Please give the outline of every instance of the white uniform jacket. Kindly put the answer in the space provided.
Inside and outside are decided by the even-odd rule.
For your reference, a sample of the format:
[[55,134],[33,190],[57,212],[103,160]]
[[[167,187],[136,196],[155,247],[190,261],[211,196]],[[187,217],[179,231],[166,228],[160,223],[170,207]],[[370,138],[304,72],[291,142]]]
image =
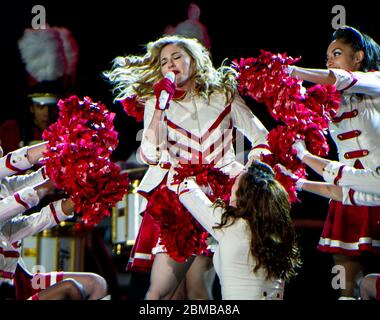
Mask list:
[[66,216],[62,210],[62,200],[58,200],[41,209],[41,211],[30,215],[20,215],[7,221],[7,222],[0,227],[0,282],[5,282],[13,283],[14,274],[21,255],[21,240],[28,237],[55,226],[61,222],[72,217],[74,215]]
[[8,154],[0,159],[0,226],[9,219],[38,204],[39,200],[37,194],[31,186],[37,185],[46,179],[45,170],[42,168],[35,172],[25,175],[12,175],[16,173],[23,171],[32,167],[26,156],[26,152],[27,148],[22,148]]
[[284,281],[280,279],[266,280],[266,270],[260,268],[255,274],[253,272],[256,262],[251,253],[251,230],[245,219],[239,218],[232,225],[224,227],[220,229],[214,229],[221,221],[223,209],[219,207],[215,208],[204,192],[200,188],[193,179],[187,179],[180,185],[179,198],[181,202],[201,225],[217,240],[218,245],[214,254],[213,259],[215,269],[221,281],[222,297],[225,300],[258,300],[265,299],[276,300],[283,299],[284,287]]
[[[144,116],[144,129],[140,151],[141,158],[150,166],[139,187],[139,193],[143,194],[149,192],[159,185],[169,171],[168,185],[170,189],[175,167],[180,163],[203,164],[213,163],[224,172],[234,176],[240,172],[243,166],[235,160],[235,152],[233,144],[233,128],[237,128],[251,143],[253,148],[247,158],[258,156],[262,152],[267,153],[267,131],[260,121],[254,116],[241,97],[237,95],[232,103],[226,106],[225,94],[215,93],[210,96],[209,101],[203,97],[187,94],[183,100],[171,100],[169,108],[165,111],[163,127],[164,134],[159,140],[158,144],[151,143],[146,137],[148,127],[152,119],[155,108],[155,97],[146,101]],[[244,154],[244,139],[237,139],[237,152]]]
[[379,164],[380,154],[380,72],[350,72],[339,69],[330,69],[334,74],[336,79],[335,87],[342,92],[342,100],[336,116],[332,120],[329,125],[330,133],[337,146],[339,158],[339,161],[353,167],[356,161],[359,160],[365,169],[370,169],[375,170]]
[[[330,69],[334,74],[336,78],[335,87],[342,92],[342,100],[337,114],[332,120],[329,125],[330,133],[337,146],[339,161],[353,168],[358,159],[365,169],[376,170],[379,164],[380,154],[380,72],[351,72],[340,69]],[[347,186],[342,183],[344,194],[343,204],[368,205],[380,205],[378,201],[378,196],[371,194],[365,193],[366,188],[362,189],[363,185],[359,187]],[[363,172],[355,172],[355,176],[363,175]],[[360,182],[355,177],[355,185]],[[345,171],[351,170],[346,167]]]
[[378,166],[376,170],[362,169],[357,169],[350,167],[338,162],[332,161],[324,168],[323,175],[324,180],[326,181],[342,187],[343,191],[343,204],[355,205],[378,206],[380,205],[380,166]]
[[0,240],[0,283],[5,282],[13,283],[14,273],[20,258],[21,247],[20,246],[20,240],[56,225],[60,222],[71,217],[64,214],[61,207],[61,200],[44,207],[40,212],[27,216],[20,216],[23,212],[39,203],[39,199],[37,193],[31,186],[38,184],[44,181],[46,178],[43,168],[31,174],[23,175],[8,176],[32,167],[26,156],[26,148],[22,148],[8,154],[0,159]]

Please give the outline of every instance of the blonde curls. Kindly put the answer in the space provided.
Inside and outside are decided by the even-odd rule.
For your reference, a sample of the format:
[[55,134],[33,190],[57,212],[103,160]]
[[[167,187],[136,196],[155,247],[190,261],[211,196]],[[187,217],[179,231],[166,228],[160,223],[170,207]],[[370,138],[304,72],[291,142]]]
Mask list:
[[209,52],[198,40],[175,35],[161,37],[157,41],[149,42],[146,46],[146,54],[141,56],[131,55],[114,58],[111,70],[103,73],[106,78],[114,85],[113,91],[115,95],[115,100],[122,100],[131,95],[136,95],[141,99],[146,99],[153,96],[153,84],[162,78],[160,67],[160,55],[162,48],[170,44],[176,44],[187,52],[191,58],[194,65],[194,71],[195,93],[208,99],[213,92],[218,91],[225,94],[227,103],[232,102],[236,89],[236,71],[232,68],[223,64],[220,68],[215,69],[212,64]]

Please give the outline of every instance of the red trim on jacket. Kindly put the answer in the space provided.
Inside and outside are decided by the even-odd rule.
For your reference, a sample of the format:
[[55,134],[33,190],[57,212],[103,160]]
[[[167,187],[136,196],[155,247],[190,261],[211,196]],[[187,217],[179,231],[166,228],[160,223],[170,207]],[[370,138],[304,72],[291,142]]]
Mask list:
[[6,157],[6,159],[5,164],[7,168],[15,172],[19,172],[24,171],[12,165],[11,160],[12,153],[8,153]]
[[356,190],[350,189],[348,193],[350,200],[352,204],[353,205],[357,205],[354,199],[354,195],[355,191]]
[[338,123],[345,119],[348,119],[356,117],[358,114],[358,110],[356,109],[353,110],[348,112],[344,112],[339,116],[335,116],[337,117],[332,118],[332,122],[334,123]]
[[256,148],[266,149],[270,151],[270,146],[265,144],[261,144],[257,145],[251,148],[251,150],[258,149]]
[[2,248],[0,248],[0,254],[1,254],[6,258],[18,258],[20,257],[20,253],[17,251],[5,250]]
[[[198,143],[203,143],[220,124],[229,113],[230,113],[231,109],[231,105],[228,105],[223,111],[214,122],[208,129],[201,138],[191,133],[187,130],[183,128],[176,124],[166,117],[164,119],[167,123],[168,127],[169,127],[177,131],[182,134],[188,138],[193,140]],[[231,125],[233,123],[230,123],[230,127]]]
[[57,225],[60,223],[59,219],[58,219],[56,211],[54,206],[51,202],[49,205],[49,206],[52,214]]
[[342,92],[347,90],[357,83],[358,81],[358,79],[354,77],[352,73],[350,72],[353,77],[352,82],[346,87],[338,91]]
[[344,158],[346,159],[350,159],[364,157],[368,155],[369,154],[369,150],[365,149],[361,149],[363,150],[357,150],[349,152],[347,152],[344,154]]
[[337,138],[342,141],[343,140],[345,140],[357,137],[361,135],[361,131],[359,130],[355,130],[351,131],[343,133],[337,135]]
[[12,279],[14,278],[14,274],[13,272],[3,271],[5,270],[0,270],[0,278],[8,279]]
[[30,207],[26,202],[22,200],[19,194],[20,193],[15,193],[14,196],[15,200],[20,204],[23,206],[24,206],[25,209],[29,209]]
[[339,168],[338,173],[333,182],[336,185],[338,185],[339,180],[342,178],[343,170],[343,168],[346,166],[344,165],[343,165]]

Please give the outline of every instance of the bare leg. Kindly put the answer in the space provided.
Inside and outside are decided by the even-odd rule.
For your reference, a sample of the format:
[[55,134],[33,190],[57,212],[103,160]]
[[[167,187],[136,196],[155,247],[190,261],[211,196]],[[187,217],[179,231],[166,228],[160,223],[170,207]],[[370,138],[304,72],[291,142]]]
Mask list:
[[360,261],[360,257],[355,257],[347,256],[339,254],[333,254],[335,265],[340,265],[344,267],[346,278],[345,285],[345,289],[342,289],[341,296],[348,297],[354,297],[354,292],[355,286],[357,282],[362,276],[362,271],[363,267]]
[[85,300],[87,297],[82,285],[77,281],[69,278],[57,283],[52,286],[45,289],[38,293],[38,300]]
[[64,272],[63,278],[66,279],[70,278],[75,280],[79,282],[83,286],[84,290],[88,295],[88,300],[97,300],[102,298],[107,295],[107,284],[104,278],[99,275],[94,273],[78,272],[79,273]]
[[212,288],[215,277],[215,271],[212,262],[212,258],[204,256],[197,256],[194,261],[186,275],[187,298],[191,300],[213,300]]
[[187,295],[186,282],[186,278],[184,278],[180,283],[172,297],[171,300],[187,300]]
[[165,253],[158,253],[155,257],[152,268],[151,273],[151,277],[150,286],[147,293],[145,298],[148,300],[167,300],[171,299],[175,291],[178,287],[192,263],[195,257],[190,257],[187,261],[183,263],[179,263],[169,257],[169,255]]
[[377,299],[378,294],[377,291],[377,282],[380,281],[380,275],[378,274],[367,274],[362,280],[360,284],[360,295],[362,300],[373,300]]

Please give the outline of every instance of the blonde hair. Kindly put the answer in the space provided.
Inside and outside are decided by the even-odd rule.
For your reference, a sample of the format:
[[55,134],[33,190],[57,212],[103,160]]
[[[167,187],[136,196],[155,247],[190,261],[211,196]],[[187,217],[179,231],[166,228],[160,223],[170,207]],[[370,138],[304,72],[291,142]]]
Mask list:
[[113,66],[111,70],[104,72],[105,77],[109,79],[114,86],[113,93],[116,94],[115,100],[122,100],[130,96],[135,95],[144,100],[153,96],[153,84],[163,78],[160,69],[160,54],[162,49],[169,44],[173,44],[179,46],[189,54],[192,60],[194,67],[194,72],[193,76],[195,85],[195,93],[208,99],[214,91],[219,91],[225,94],[227,103],[232,102],[236,91],[236,78],[237,72],[232,68],[223,64],[217,69],[213,68],[209,52],[198,40],[177,35],[163,36],[156,41],[150,42],[146,45],[146,54],[139,56],[135,55],[119,56],[113,60]]

